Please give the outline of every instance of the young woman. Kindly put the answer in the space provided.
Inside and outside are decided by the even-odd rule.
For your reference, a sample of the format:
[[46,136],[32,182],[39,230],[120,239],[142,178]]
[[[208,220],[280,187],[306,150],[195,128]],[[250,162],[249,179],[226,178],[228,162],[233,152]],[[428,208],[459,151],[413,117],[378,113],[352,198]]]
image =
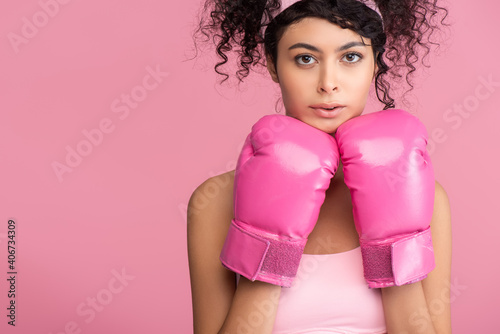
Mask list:
[[[423,50],[429,52],[430,36],[439,25],[432,23],[432,17],[446,11],[431,0],[336,0],[266,1],[208,0],[204,7],[209,16],[201,21],[199,32],[217,42],[217,52],[224,59],[214,67],[221,75],[220,67],[227,62],[227,52],[235,48],[240,52],[238,77],[241,81],[265,57],[270,77],[280,85],[286,118],[264,118],[255,124],[239,159],[237,169],[208,179],[197,188],[191,197],[188,208],[188,252],[192,292],[194,333],[451,333],[450,307],[451,237],[450,209],[446,192],[434,179],[425,150],[425,131],[413,117],[396,110],[387,76],[398,77],[405,65],[410,75]],[[380,214],[390,216],[396,211],[404,219],[398,224],[407,226],[414,215],[419,217],[426,209],[429,214],[423,225],[431,226],[425,236],[425,227],[412,234],[427,237],[418,251],[402,254],[402,266],[414,268],[420,260],[426,267],[416,276],[394,284],[398,269],[395,258],[390,259],[394,278],[389,283],[368,277],[374,266],[381,266],[378,255],[370,258],[367,246],[368,230],[380,232],[391,227],[370,225]],[[298,265],[286,275],[246,275],[246,261],[256,257],[243,244],[256,228],[240,225],[236,226],[234,221],[260,210],[268,203],[266,217],[286,217],[286,224],[301,231],[305,245],[294,248],[286,241],[274,250],[279,261],[270,260],[269,271],[282,270],[277,262]],[[271,138],[284,138],[298,147],[304,143],[304,151],[295,149],[281,163],[282,168],[262,184],[255,185],[264,174],[259,175],[255,167],[243,169],[245,150],[258,142],[257,129],[267,122],[283,121]],[[378,164],[400,148],[396,145],[382,155],[379,150],[391,135],[398,139],[413,131],[423,160],[399,169],[380,186],[359,191],[372,181],[356,183],[367,176],[379,177],[378,171],[369,164],[354,170],[371,157]],[[361,116],[373,81],[379,99],[385,106],[383,111]],[[302,191],[276,185],[297,182],[286,178],[298,170],[308,170],[301,175],[319,175],[312,181],[308,178]],[[360,194],[380,204],[375,210],[362,213],[367,206]],[[278,206],[267,190],[283,194],[284,201]],[[351,146],[362,147],[364,158],[353,164],[356,154]],[[406,183],[406,193],[399,193],[392,182]],[[235,205],[235,197],[250,207],[245,212]],[[269,226],[261,225],[268,235],[281,234]],[[299,260],[290,259],[286,255],[300,249]],[[304,157],[320,157],[321,165],[316,165]],[[322,185],[308,193],[305,189],[312,183]],[[406,241],[391,234],[385,240]],[[311,211],[303,202],[313,201]],[[304,224],[311,225],[308,231],[301,230]],[[272,152],[264,159],[276,159]],[[308,224],[302,217],[313,217]],[[291,240],[291,234],[279,240]],[[293,164],[285,161],[292,156]]]

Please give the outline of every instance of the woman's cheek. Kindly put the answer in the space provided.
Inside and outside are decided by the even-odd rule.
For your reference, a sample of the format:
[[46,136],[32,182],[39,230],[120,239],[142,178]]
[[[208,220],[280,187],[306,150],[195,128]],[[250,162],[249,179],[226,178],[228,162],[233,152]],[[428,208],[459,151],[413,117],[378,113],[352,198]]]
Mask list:
[[301,96],[303,95],[307,88],[307,84],[302,76],[298,75],[294,75],[292,76],[287,76],[284,81],[283,86],[282,92],[284,101],[286,100],[292,103],[299,102],[295,100],[300,100]]
[[357,92],[358,98],[358,100],[361,99],[364,101],[367,98],[371,84],[371,78],[365,75],[360,77],[354,81],[353,90],[353,91]]

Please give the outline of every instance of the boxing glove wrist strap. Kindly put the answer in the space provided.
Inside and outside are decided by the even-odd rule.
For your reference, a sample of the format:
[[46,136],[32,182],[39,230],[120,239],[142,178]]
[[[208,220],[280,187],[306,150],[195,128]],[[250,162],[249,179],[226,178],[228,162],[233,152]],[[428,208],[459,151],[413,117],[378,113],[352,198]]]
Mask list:
[[370,288],[379,288],[402,285],[416,282],[426,278],[428,273],[434,269],[435,265],[430,226],[426,230],[400,238],[396,241],[392,239],[367,244],[361,243],[361,249],[363,258],[364,276]]
[[[220,257],[221,261],[225,267],[244,276],[252,281],[257,280],[289,288],[297,272],[298,267],[307,239],[284,239],[257,229],[252,229],[250,226],[233,219],[230,226]],[[234,254],[240,254],[235,257]]]

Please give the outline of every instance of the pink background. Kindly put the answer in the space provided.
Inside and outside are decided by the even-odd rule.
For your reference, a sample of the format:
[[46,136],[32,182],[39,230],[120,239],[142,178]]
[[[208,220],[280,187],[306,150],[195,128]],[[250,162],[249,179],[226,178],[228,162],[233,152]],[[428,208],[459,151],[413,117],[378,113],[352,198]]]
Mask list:
[[[215,85],[212,55],[193,61],[182,61],[192,55],[190,37],[199,1],[132,1],[128,0],[92,1],[19,0],[0,3],[0,152],[1,156],[0,193],[0,332],[5,333],[190,333],[192,318],[186,243],[186,205],[193,190],[207,178],[234,168],[240,146],[253,123],[263,115],[272,113],[279,92],[267,75],[253,75],[241,92]],[[492,333],[497,328],[500,305],[498,251],[498,191],[500,187],[498,149],[500,86],[498,4],[492,0],[461,1],[450,4],[451,39],[439,56],[431,57],[432,66],[412,94],[409,110],[417,113],[434,136],[432,154],[437,179],[450,196],[453,223],[452,318],[454,333]],[[7,326],[7,219],[17,221],[17,327]],[[52,165],[65,165],[70,150],[82,153],[81,161],[70,158],[70,166],[58,176]],[[463,116],[448,109],[463,105]],[[130,94],[136,103],[126,106],[125,97]],[[148,73],[156,70],[162,73],[154,78]],[[497,84],[484,85],[488,78]],[[15,46],[14,35],[22,42]]]

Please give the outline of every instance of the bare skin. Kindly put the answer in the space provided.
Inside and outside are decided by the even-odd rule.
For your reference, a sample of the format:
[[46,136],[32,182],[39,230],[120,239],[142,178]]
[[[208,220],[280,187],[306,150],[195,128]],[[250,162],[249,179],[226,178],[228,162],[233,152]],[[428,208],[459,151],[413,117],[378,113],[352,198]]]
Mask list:
[[[219,257],[233,215],[233,192],[234,170],[208,179],[196,189],[191,197],[188,209],[188,252],[192,293],[194,333],[271,333],[273,326],[281,287],[261,282],[252,282],[242,277],[236,287],[235,274],[222,266]],[[382,288],[382,297],[388,333],[451,333],[450,305],[451,241],[451,224],[448,197],[441,185],[436,182],[436,190],[434,210],[431,226],[436,262],[436,267],[423,281],[399,287]],[[353,219],[350,193],[343,179],[341,164],[328,189],[317,223],[309,236],[304,253],[309,254],[332,254],[351,250],[359,246],[359,242]],[[255,314],[263,315],[254,320]],[[263,305],[267,306],[263,313]]]

